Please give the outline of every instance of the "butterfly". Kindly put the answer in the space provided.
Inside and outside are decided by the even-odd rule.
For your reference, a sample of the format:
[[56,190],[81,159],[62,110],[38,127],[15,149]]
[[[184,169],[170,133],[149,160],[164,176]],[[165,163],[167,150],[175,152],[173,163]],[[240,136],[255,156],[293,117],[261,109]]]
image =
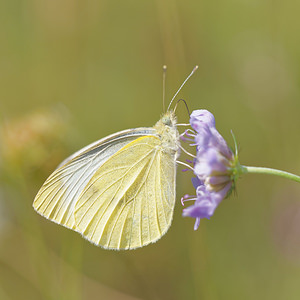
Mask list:
[[[157,241],[166,233],[172,222],[176,196],[175,186],[176,172],[176,162],[179,155],[180,145],[175,112],[170,108],[152,128],[145,127],[126,130],[110,135],[91,144],[78,151],[63,161],[44,183],[34,199],[33,206],[38,213],[54,222],[80,233],[85,238],[96,245],[108,249],[135,249]],[[194,71],[194,70],[184,82],[171,101],[171,103],[181,88]]]

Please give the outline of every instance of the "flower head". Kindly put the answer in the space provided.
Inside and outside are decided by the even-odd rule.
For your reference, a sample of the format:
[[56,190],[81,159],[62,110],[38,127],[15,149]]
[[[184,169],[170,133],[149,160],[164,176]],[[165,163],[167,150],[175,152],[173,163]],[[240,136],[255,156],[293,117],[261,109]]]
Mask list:
[[188,196],[183,197],[182,201],[191,200],[195,200],[193,205],[183,210],[183,216],[187,216],[196,218],[194,230],[198,228],[201,218],[210,218],[219,204],[230,192],[234,186],[239,173],[239,165],[236,154],[235,156],[224,139],[216,129],[214,116],[208,110],[197,110],[192,112],[190,119],[191,126],[195,131],[194,135],[188,134],[189,140],[191,141],[190,137],[193,136],[192,145],[196,145],[196,157],[193,162],[194,166],[194,172],[197,177],[192,179],[194,185],[196,189],[196,196],[192,197]]

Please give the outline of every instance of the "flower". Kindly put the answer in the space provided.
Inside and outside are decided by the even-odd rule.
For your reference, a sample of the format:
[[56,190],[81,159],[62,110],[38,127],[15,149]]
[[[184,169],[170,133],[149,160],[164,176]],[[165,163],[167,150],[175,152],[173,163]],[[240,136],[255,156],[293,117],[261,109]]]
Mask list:
[[200,219],[205,218],[210,219],[214,212],[216,208],[222,199],[222,197],[217,193],[208,191],[204,184],[200,184],[196,189],[197,197],[186,195],[182,198],[182,202],[190,200],[195,200],[194,205],[188,207],[183,210],[183,216],[187,216],[192,217],[197,219],[194,226],[194,230],[197,230],[200,224]]
[[239,175],[239,165],[237,155],[234,155],[224,139],[216,129],[214,116],[208,110],[197,110],[192,112],[190,119],[190,123],[195,132],[194,133],[186,132],[184,139],[192,142],[196,147],[196,156],[193,162],[195,178],[192,179],[196,192],[196,196],[191,196],[187,195],[182,198],[182,203],[188,200],[195,200],[194,204],[188,207],[183,210],[183,216],[187,216],[196,218],[196,222],[194,227],[195,231],[199,226],[201,218],[210,218],[213,214],[216,208],[220,203],[231,191],[235,187],[235,182]]

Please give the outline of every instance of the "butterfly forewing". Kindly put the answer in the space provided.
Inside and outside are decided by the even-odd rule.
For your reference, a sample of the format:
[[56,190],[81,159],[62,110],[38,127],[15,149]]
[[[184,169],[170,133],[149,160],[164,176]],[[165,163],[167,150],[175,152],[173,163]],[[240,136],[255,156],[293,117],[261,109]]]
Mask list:
[[146,245],[159,239],[168,229],[171,223],[175,201],[175,154],[164,149],[159,138],[155,136],[145,136],[131,142],[116,153],[102,165],[98,169],[92,177],[80,196],[75,206],[75,222],[77,230],[86,238],[92,242],[105,248],[116,249],[132,249]]
[[34,201],[33,206],[39,213],[55,222],[63,225],[74,230],[78,231],[75,225],[74,212],[75,205],[80,195],[92,177],[99,168],[104,163],[114,154],[129,143],[142,136],[156,134],[153,128],[137,128],[123,131],[100,140],[88,146],[77,152],[65,160],[49,177],[39,191]]

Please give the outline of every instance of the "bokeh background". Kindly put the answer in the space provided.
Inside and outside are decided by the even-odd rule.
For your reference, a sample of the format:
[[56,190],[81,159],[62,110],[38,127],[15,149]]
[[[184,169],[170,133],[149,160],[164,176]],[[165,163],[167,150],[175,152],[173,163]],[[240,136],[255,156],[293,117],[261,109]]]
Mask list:
[[[0,0],[0,248],[0,299],[167,299],[300,299],[300,185],[284,179],[261,175],[246,175],[239,180],[236,193],[220,205],[211,220],[203,220],[198,231],[193,231],[194,219],[182,218],[181,195],[194,192],[190,181],[191,173],[177,172],[177,201],[172,227],[159,242],[135,251],[107,251],[92,245],[77,234],[40,217],[31,207],[34,196],[46,178],[65,157],[87,144],[104,136],[123,129],[142,126],[152,126],[159,118],[162,111],[162,65],[167,64],[166,97],[167,103],[196,64],[200,67],[178,96],[187,100],[190,110],[204,108],[214,113],[219,130],[232,146],[231,128],[240,144],[240,159],[243,164],[273,167],[300,174],[300,117],[300,24],[299,17],[300,3],[292,0],[282,1],[240,0],[217,1],[199,0],[172,1],[36,0]],[[179,104],[178,111],[179,122],[187,122],[188,116],[184,105]]]

